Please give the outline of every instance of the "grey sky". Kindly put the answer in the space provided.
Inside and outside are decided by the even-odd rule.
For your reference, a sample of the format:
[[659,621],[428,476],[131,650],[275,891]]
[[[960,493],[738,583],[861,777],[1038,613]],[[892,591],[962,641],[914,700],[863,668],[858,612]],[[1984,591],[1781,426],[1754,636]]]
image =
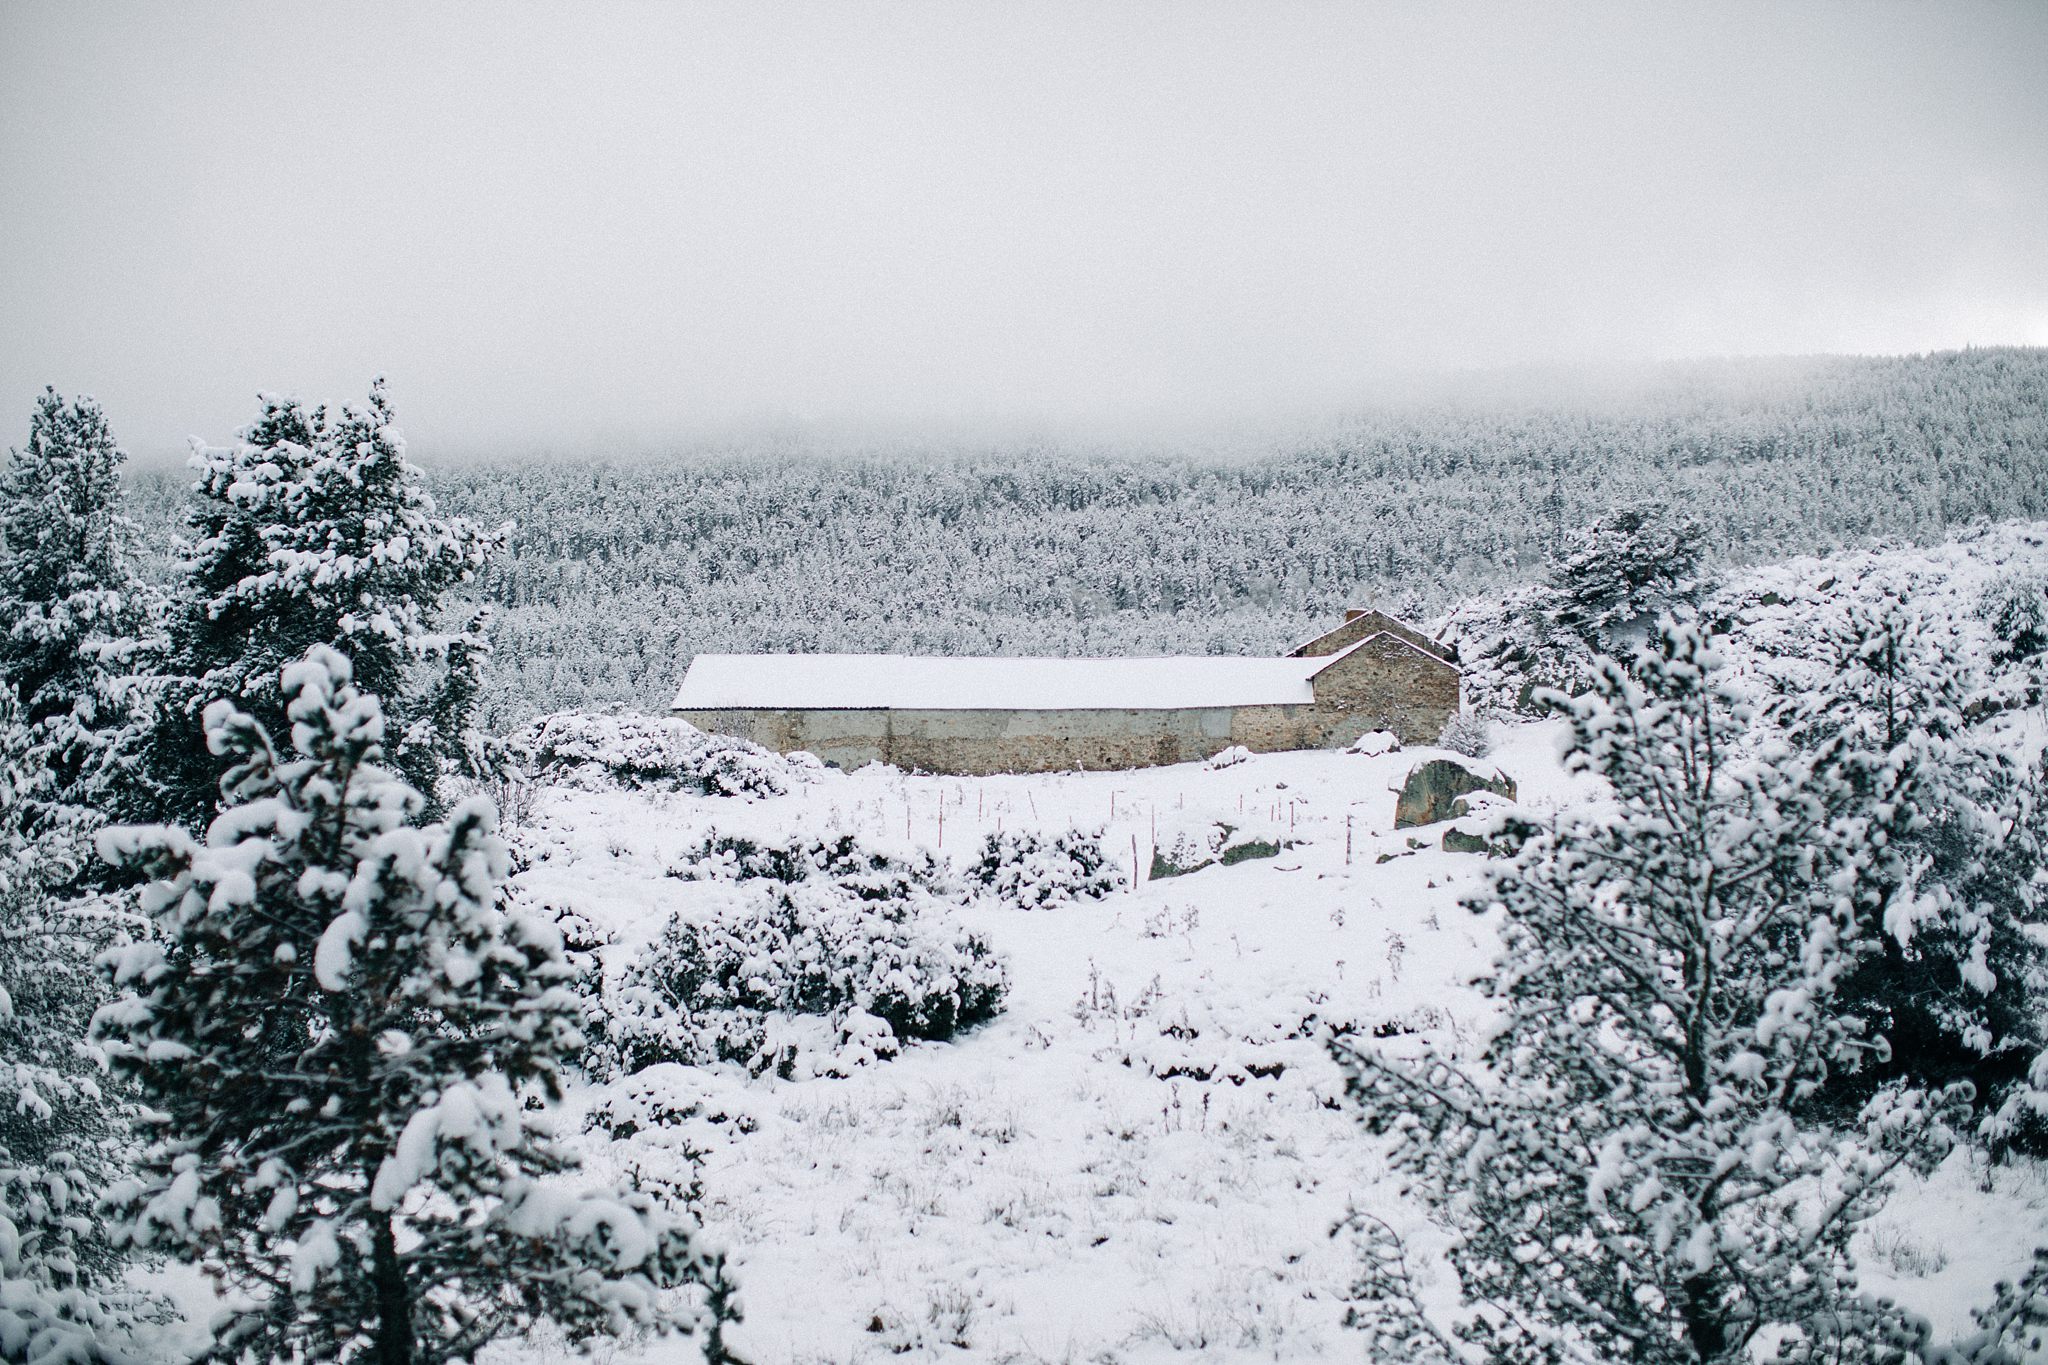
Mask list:
[[0,443],[18,443],[39,385],[95,392],[138,454],[231,435],[265,388],[347,399],[383,370],[420,451],[663,440],[753,423],[1171,423],[1308,411],[1368,399],[1390,371],[1710,354],[1912,350],[2048,338],[2048,3],[1464,5],[1097,3],[486,5],[0,3]]

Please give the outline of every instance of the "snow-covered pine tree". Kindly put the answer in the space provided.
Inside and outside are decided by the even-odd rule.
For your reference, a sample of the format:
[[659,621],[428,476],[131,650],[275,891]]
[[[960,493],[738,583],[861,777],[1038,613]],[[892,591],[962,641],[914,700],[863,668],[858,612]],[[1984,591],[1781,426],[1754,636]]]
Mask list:
[[279,753],[262,723],[223,700],[206,708],[207,740],[225,764],[224,809],[202,846],[176,827],[130,828],[102,833],[103,854],[155,878],[144,897],[162,936],[108,957],[121,998],[100,1014],[115,1066],[135,1076],[163,1120],[138,1178],[114,1196],[133,1241],[194,1255],[240,1303],[217,1333],[216,1358],[250,1363],[294,1359],[416,1365],[468,1360],[487,1342],[545,1320],[576,1339],[638,1326],[691,1328],[699,1313],[665,1307],[662,1290],[689,1283],[719,1291],[719,1262],[699,1249],[692,1220],[641,1189],[578,1192],[562,1181],[571,1166],[535,1112],[581,1045],[579,1007],[553,926],[501,911],[494,902],[507,857],[488,800],[469,799],[436,825],[416,825],[420,796],[380,766],[386,724],[377,699],[353,687],[349,660],[319,645],[280,678],[296,753]]
[[[1630,673],[1607,660],[1592,694],[1563,704],[1572,726],[1569,763],[1608,782],[1612,803],[1509,828],[1516,854],[1472,905],[1504,910],[1503,952],[1489,983],[1503,1014],[1474,1074],[1437,1055],[1398,1059],[1356,1039],[1336,1044],[1369,1129],[1395,1136],[1394,1160],[1460,1229],[1449,1258],[1475,1316],[1459,1332],[1497,1365],[1571,1360],[1716,1365],[1742,1359],[1761,1334],[1862,1343],[1883,1326],[1856,1297],[1848,1241],[1899,1168],[1925,1169],[1941,1152],[1953,1095],[1893,1089],[1836,1129],[1812,1120],[1819,1094],[1841,1072],[1857,1068],[1875,1043],[1836,998],[1858,956],[1853,903],[1883,841],[1828,755],[1743,754],[1744,706],[1725,689],[1713,651],[1695,630],[1665,623]],[[1404,1330],[1381,1312],[1368,1318],[1383,1335]],[[1370,1265],[1369,1288],[1393,1283]]]
[[1910,771],[1915,795],[1871,881],[1875,893],[1862,909],[1865,956],[1841,983],[1841,998],[1888,1040],[1888,1055],[1831,1089],[1835,1101],[1853,1109],[1881,1085],[1903,1078],[1927,1087],[1966,1079],[1977,1089],[1981,1136],[1994,1148],[2048,1149],[2048,1093],[2031,1078],[2048,1049],[2048,947],[2040,938],[2048,903],[2048,769],[2023,770],[2005,746],[1971,724],[1972,703],[1983,688],[1980,671],[1952,624],[1931,619],[1899,598],[1852,605],[1829,624],[1819,649],[1822,671],[1797,670],[1780,679],[1773,719],[1801,747],[1837,746],[1847,779],[1873,804]]
[[423,703],[425,730],[434,736],[456,736],[456,743],[439,757],[442,765],[457,768],[470,778],[498,778],[502,764],[492,762],[486,752],[494,743],[493,739],[477,732],[472,726],[482,689],[482,674],[491,652],[487,637],[493,614],[488,606],[475,610],[463,631],[448,637],[443,650],[443,668]]
[[1619,654],[1629,651],[1661,614],[1696,602],[1703,588],[1699,570],[1706,541],[1706,529],[1696,520],[1655,503],[1640,502],[1613,509],[1587,526],[1568,533],[1562,551],[1550,559],[1548,569],[1551,591],[1546,611],[1550,621],[1600,651]]
[[134,531],[121,513],[121,453],[101,409],[87,396],[68,402],[50,388],[39,398],[26,447],[10,450],[0,481],[0,850],[0,1361],[82,1362],[109,1358],[133,1300],[113,1286],[119,1260],[93,1205],[125,1157],[126,1117],[109,1097],[86,1028],[104,992],[92,962],[111,937],[109,906],[89,891],[89,844],[139,735],[128,688],[150,599],[129,568]]
[[2048,652],[2048,574],[2022,571],[2004,575],[1987,588],[1980,603],[1980,609],[1997,643],[1999,663],[2025,663]]
[[409,462],[380,379],[362,409],[346,405],[337,416],[289,398],[265,396],[263,413],[232,450],[195,449],[195,502],[187,517],[194,545],[170,616],[168,672],[173,678],[150,744],[150,772],[163,813],[196,829],[217,807],[220,767],[206,751],[200,719],[208,702],[225,698],[276,734],[285,729],[279,671],[317,643],[336,647],[353,661],[361,688],[384,700],[390,762],[431,803],[439,774],[459,764],[473,688],[450,695],[429,675],[456,651],[466,668],[488,645],[472,633],[437,630],[443,597],[475,574],[503,538],[461,519],[438,516],[419,469]]
[[11,685],[33,734],[34,763],[48,770],[51,780],[31,796],[42,824],[75,823],[106,802],[112,756],[134,742],[135,723],[116,679],[132,670],[138,635],[145,629],[149,596],[132,572],[129,561],[135,532],[121,511],[120,471],[125,459],[100,408],[89,396],[67,401],[48,388],[38,401],[26,447],[10,450],[0,486],[0,682]]
[[93,961],[105,938],[92,904],[66,898],[55,889],[77,878],[63,856],[73,845],[27,826],[38,792],[52,777],[41,759],[41,736],[25,723],[10,689],[0,685],[0,1360],[12,1365],[84,1365],[108,1359],[124,1324],[126,1300],[110,1287],[119,1258],[94,1207],[121,1161],[126,1126],[102,1089],[101,1074],[87,1044],[87,1026],[103,993]]

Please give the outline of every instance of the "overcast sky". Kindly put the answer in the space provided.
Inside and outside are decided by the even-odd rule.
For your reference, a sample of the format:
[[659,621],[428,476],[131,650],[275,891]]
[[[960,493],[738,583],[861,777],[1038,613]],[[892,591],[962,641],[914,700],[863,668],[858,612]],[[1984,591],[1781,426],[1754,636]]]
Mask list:
[[1158,424],[1317,410],[1369,400],[1390,373],[1566,361],[2048,343],[2048,3],[1202,4],[1056,4],[236,5],[0,2],[0,443],[19,444],[40,385],[95,392],[138,455],[233,435],[263,388],[348,399],[385,371],[416,451],[665,441],[750,424]]

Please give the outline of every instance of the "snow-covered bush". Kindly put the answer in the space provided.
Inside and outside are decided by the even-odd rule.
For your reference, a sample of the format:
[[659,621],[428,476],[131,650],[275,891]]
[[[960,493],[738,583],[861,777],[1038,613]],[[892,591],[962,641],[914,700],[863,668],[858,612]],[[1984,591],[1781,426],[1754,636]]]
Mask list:
[[725,1061],[790,1076],[801,1065],[814,1074],[834,1074],[894,1054],[905,1040],[945,1040],[998,1014],[1008,986],[1006,969],[986,942],[957,923],[942,896],[944,873],[931,859],[906,861],[861,847],[850,835],[779,847],[714,837],[681,875],[731,883],[707,912],[681,912],[665,926],[661,939],[626,974],[610,998],[610,1040],[617,1067],[629,1072],[667,1060],[696,1065]]
[[682,721],[659,717],[564,712],[538,718],[512,740],[510,747],[521,767],[533,780],[592,788],[668,788],[715,796],[779,796],[808,777],[814,766],[735,737],[705,733]]
[[1047,839],[1028,831],[993,832],[988,835],[979,859],[968,868],[969,879],[990,894],[1022,909],[1050,909],[1084,899],[1103,899],[1127,884],[1128,875],[1111,861],[1102,848],[1102,832],[1069,829]]
[[1479,714],[1470,710],[1460,710],[1447,721],[1439,735],[1438,746],[1471,758],[1483,758],[1492,749],[1492,726]]
[[1252,757],[1252,753],[1247,747],[1240,745],[1233,745],[1222,750],[1208,759],[1205,766],[1210,770],[1220,770],[1239,765],[1247,761]]
[[1307,1000],[1234,1001],[1200,997],[1164,998],[1156,979],[1110,1016],[1122,1020],[1105,1055],[1140,1073],[1160,1079],[1224,1082],[1234,1086],[1276,1078],[1292,1067],[1316,1065],[1326,1028]]
[[958,891],[950,867],[925,851],[906,857],[866,847],[850,832],[781,844],[763,844],[741,837],[713,834],[667,874],[680,879],[746,881],[761,879],[788,884],[819,878],[843,887],[859,899],[907,901],[919,897],[947,897]]
[[617,1141],[646,1135],[658,1144],[675,1149],[706,1151],[775,1123],[777,1101],[746,1080],[718,1070],[660,1062],[606,1085],[603,1094],[586,1119],[585,1129],[604,1132]]
[[572,905],[559,903],[553,898],[536,898],[514,883],[507,897],[507,910],[513,915],[551,926],[560,940],[565,971],[562,985],[579,1003],[584,1047],[571,1063],[588,1070],[593,1059],[609,1056],[609,1012],[606,1001],[606,958],[618,938]]

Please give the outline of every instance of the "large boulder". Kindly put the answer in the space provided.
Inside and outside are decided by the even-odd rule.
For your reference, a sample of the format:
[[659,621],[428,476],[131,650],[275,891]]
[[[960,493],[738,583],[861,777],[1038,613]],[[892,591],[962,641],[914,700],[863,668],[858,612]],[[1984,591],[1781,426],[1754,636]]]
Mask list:
[[1511,801],[1516,798],[1516,785],[1496,768],[1489,777],[1454,760],[1434,759],[1417,766],[1410,772],[1397,797],[1394,825],[1396,829],[1434,824],[1464,813],[1454,805],[1459,798],[1475,792],[1489,792]]

